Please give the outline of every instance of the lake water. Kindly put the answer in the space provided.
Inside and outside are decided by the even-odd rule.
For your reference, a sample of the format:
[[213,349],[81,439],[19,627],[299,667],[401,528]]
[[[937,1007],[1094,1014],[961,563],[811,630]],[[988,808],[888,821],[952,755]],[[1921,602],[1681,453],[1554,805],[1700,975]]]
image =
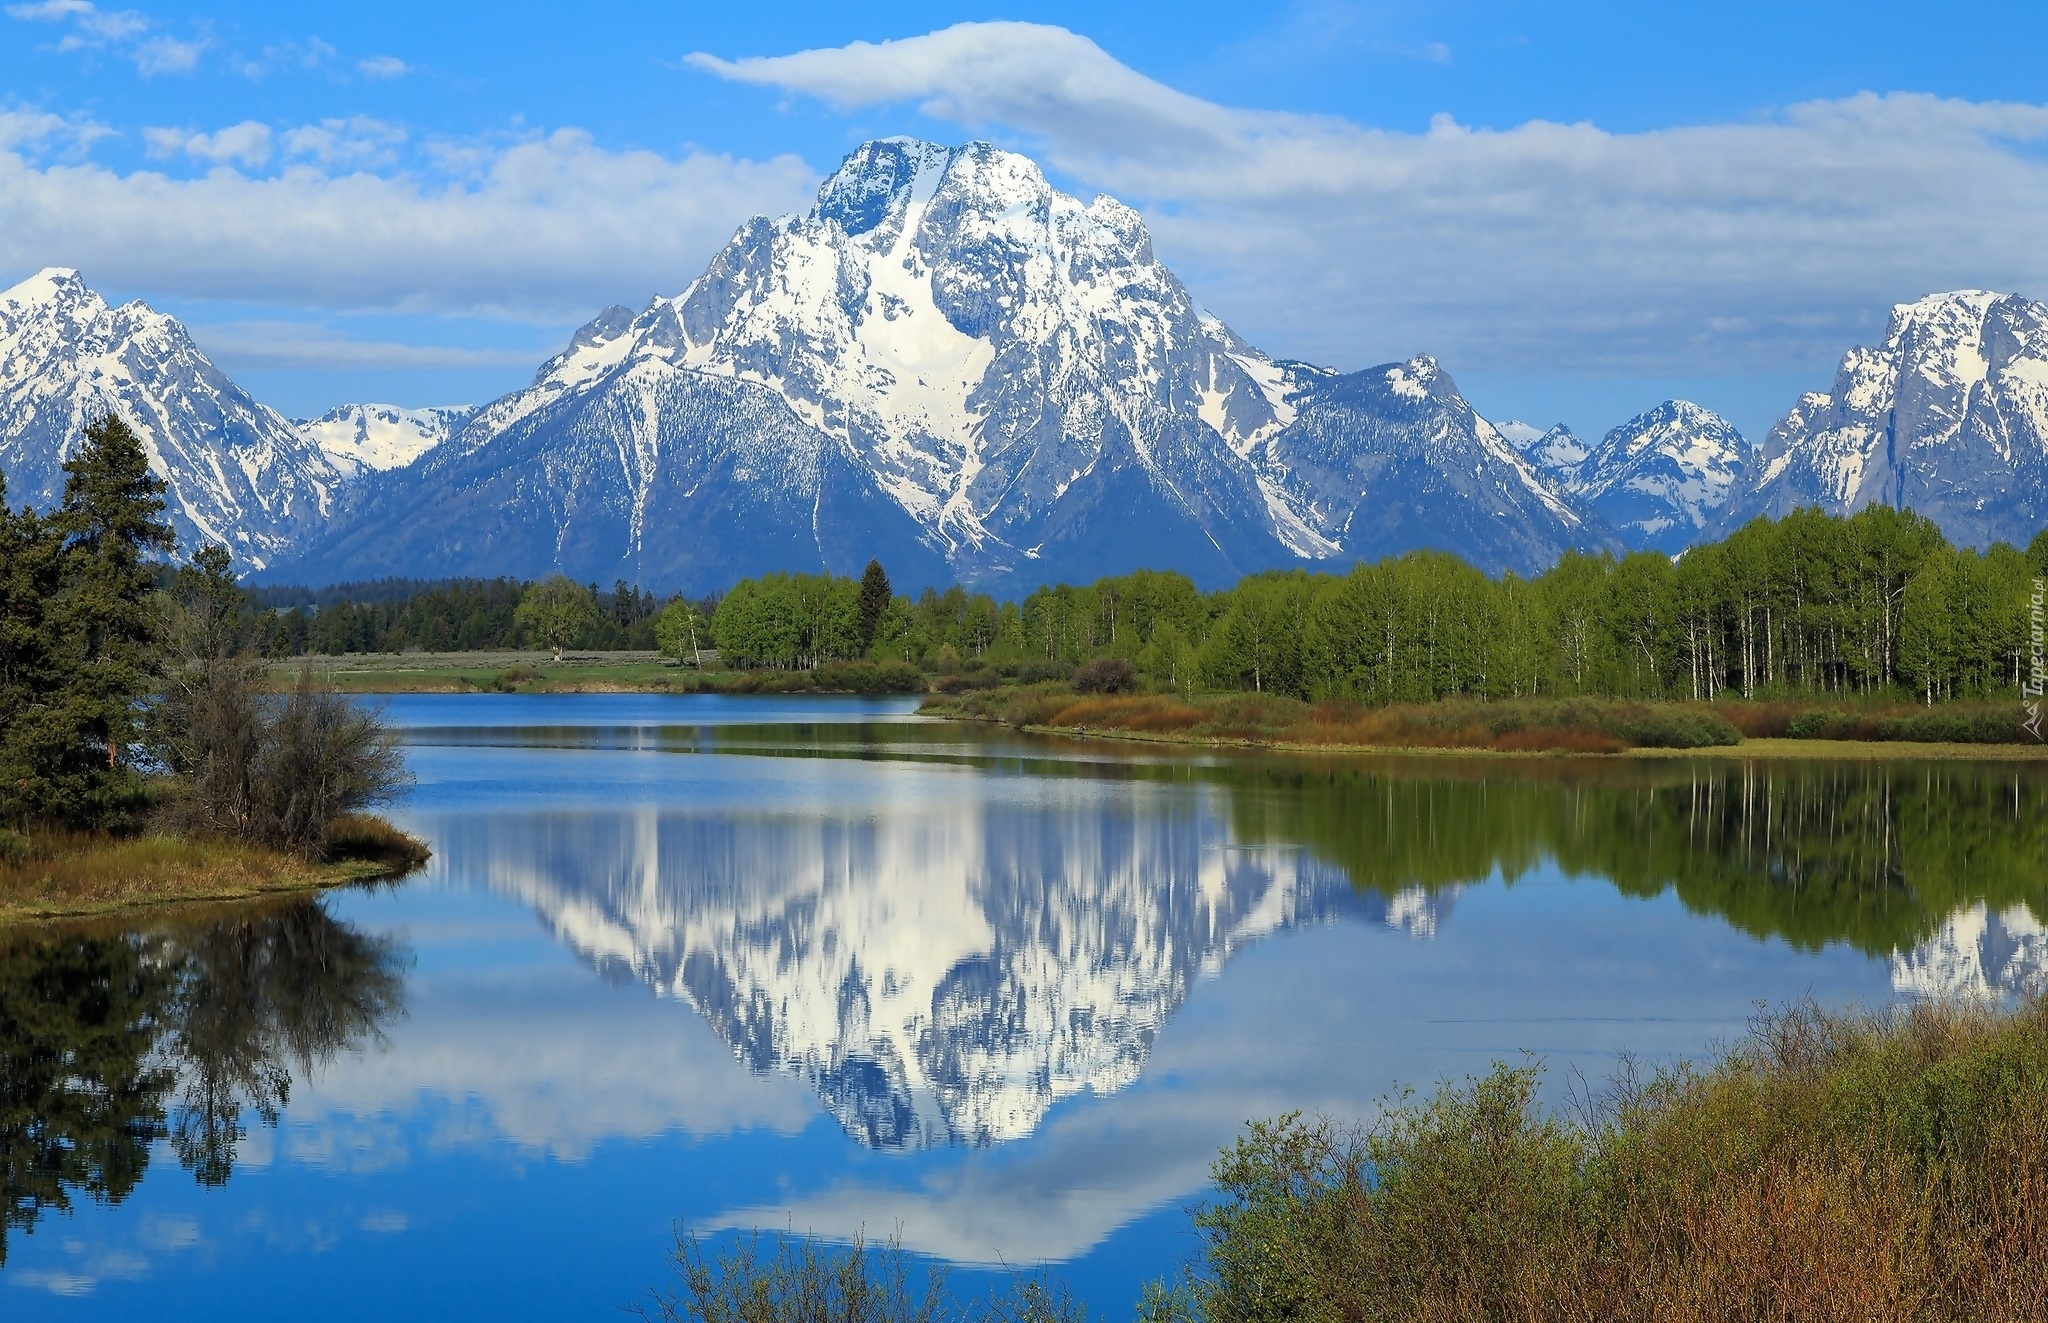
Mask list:
[[1191,1248],[1183,1210],[1204,1194],[1208,1161],[1248,1120],[1296,1109],[1359,1117],[1389,1092],[1540,1054],[1553,1099],[1628,1053],[1664,1061],[1740,1035],[1755,1006],[1811,996],[1828,1005],[2011,989],[2048,966],[2048,776],[2039,765],[1321,759],[1196,753],[1035,738],[915,719],[904,701],[627,696],[397,698],[418,785],[394,815],[435,848],[425,872],[385,888],[119,925],[0,934],[0,1134],[9,1185],[0,1307],[8,1318],[610,1318],[668,1279],[663,1255],[680,1220],[710,1236],[755,1227],[885,1237],[958,1267],[955,1280],[1044,1264],[1114,1317]]

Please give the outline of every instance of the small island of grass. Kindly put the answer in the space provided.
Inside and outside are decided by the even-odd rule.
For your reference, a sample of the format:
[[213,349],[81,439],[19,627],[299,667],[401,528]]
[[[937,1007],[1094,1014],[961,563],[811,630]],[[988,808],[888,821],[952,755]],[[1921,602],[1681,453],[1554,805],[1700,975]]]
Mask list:
[[48,514],[8,508],[0,479],[0,922],[100,914],[181,901],[236,899],[401,874],[424,862],[427,847],[366,811],[390,799],[407,780],[402,750],[377,715],[304,673],[285,694],[267,692],[263,663],[254,656],[227,550],[208,545],[175,572],[152,558],[175,547],[163,518],[164,490],[135,435],[116,418],[93,423],[70,461],[63,502]]

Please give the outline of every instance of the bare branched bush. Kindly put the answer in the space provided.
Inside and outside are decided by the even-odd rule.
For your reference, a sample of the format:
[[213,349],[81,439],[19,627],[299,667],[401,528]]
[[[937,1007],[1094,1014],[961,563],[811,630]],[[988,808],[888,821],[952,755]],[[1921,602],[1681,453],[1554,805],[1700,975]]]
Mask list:
[[189,664],[172,680],[156,717],[158,754],[183,783],[183,792],[164,809],[168,826],[190,833],[220,835],[317,859],[327,851],[329,830],[337,819],[389,801],[409,782],[401,743],[377,711],[350,700],[302,669],[292,689],[282,696],[263,692],[261,664],[242,657],[202,659]]

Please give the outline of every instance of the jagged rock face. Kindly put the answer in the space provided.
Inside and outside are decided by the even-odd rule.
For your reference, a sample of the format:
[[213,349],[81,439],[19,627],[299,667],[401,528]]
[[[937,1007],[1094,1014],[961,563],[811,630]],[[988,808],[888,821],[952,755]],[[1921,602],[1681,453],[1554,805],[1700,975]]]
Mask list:
[[[1344,378],[1267,358],[1202,311],[1156,256],[1137,214],[1106,196],[1086,205],[1053,189],[1030,160],[980,143],[957,148],[893,139],[864,145],[824,184],[810,213],[747,223],[681,295],[599,315],[525,390],[481,410],[454,440],[410,470],[375,480],[380,491],[294,569],[311,578],[362,578],[401,563],[428,575],[563,569],[580,580],[636,573],[648,584],[708,591],[731,581],[706,575],[821,568],[850,573],[878,554],[901,585],[957,580],[1006,590],[1145,567],[1182,569],[1211,587],[1263,568],[1440,545],[1489,568],[1535,569],[1588,538],[1580,520],[1469,407],[1428,359]],[[719,454],[753,451],[805,459],[762,473],[762,492],[672,477],[717,468]],[[715,397],[775,435],[760,439],[665,410]],[[465,517],[491,526],[455,530],[437,514],[445,489],[461,492]],[[760,511],[795,520],[808,508],[808,531],[760,528]],[[572,475],[586,486],[573,493],[539,490]]]
[[1688,401],[1672,400],[1640,415],[1612,430],[1563,477],[1567,490],[1596,512],[1631,548],[1676,553],[1700,539],[1737,490],[1752,450],[1736,428],[1721,416]]
[[1482,568],[1534,573],[1552,564],[1564,550],[1611,547],[1612,535],[1548,486],[1526,457],[1462,398],[1450,376],[1428,357],[1343,376],[1297,372],[1293,421],[1254,448],[1275,486],[1299,500],[1299,515],[1316,535],[1341,548],[1346,558],[1374,559],[1420,548],[1451,549]]
[[411,409],[387,404],[354,404],[339,406],[316,419],[294,420],[294,425],[348,477],[404,468],[453,435],[476,412],[472,406],[458,406]]
[[185,556],[207,541],[225,543],[243,568],[262,568],[327,517],[346,475],[325,452],[274,411],[254,401],[210,363],[178,322],[138,302],[112,308],[70,269],[50,268],[0,294],[0,470],[6,474],[8,500],[46,508],[61,499],[65,476],[60,466],[76,445],[86,424],[110,413],[121,416],[143,441],[153,470],[169,484],[168,515]]
[[1740,496],[1731,505],[1721,527],[1730,528],[1759,515],[1780,516],[1805,505],[1845,514],[1875,502],[1911,508],[1933,518],[1953,541],[1980,547],[2001,539],[2024,545],[2048,520],[2048,307],[2022,297],[1958,290],[1895,307],[1884,344],[1844,355],[1831,393],[1808,393],[1771,432]]
[[450,852],[486,867],[492,887],[530,902],[557,934],[606,974],[635,979],[691,1005],[752,1069],[801,1074],[855,1140],[880,1148],[996,1143],[1029,1135],[1057,1101],[1085,1090],[1111,1094],[1136,1080],[1161,1029],[1199,980],[1261,935],[1350,913],[1426,939],[1455,902],[1455,892],[1356,893],[1341,873],[1290,847],[1231,847],[1218,814],[1106,812],[1095,791],[1074,785],[1025,803],[872,815],[534,815],[486,824],[450,823]]

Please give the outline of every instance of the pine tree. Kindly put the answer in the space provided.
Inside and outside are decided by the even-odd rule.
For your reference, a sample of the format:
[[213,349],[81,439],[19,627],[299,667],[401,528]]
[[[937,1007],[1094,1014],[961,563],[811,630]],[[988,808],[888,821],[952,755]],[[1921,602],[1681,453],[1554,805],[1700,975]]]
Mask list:
[[47,520],[58,543],[58,583],[42,614],[42,643],[52,662],[38,703],[23,724],[39,814],[84,827],[102,827],[136,803],[139,779],[121,766],[122,750],[138,738],[143,704],[155,682],[162,622],[150,553],[170,551],[176,545],[173,531],[163,520],[165,484],[151,473],[141,442],[120,418],[109,416],[88,426],[79,450],[63,465],[68,479],[61,505]]
[[877,559],[871,559],[866,566],[860,583],[858,599],[858,622],[860,646],[863,652],[872,647],[880,621],[893,596],[892,589],[884,568]]

